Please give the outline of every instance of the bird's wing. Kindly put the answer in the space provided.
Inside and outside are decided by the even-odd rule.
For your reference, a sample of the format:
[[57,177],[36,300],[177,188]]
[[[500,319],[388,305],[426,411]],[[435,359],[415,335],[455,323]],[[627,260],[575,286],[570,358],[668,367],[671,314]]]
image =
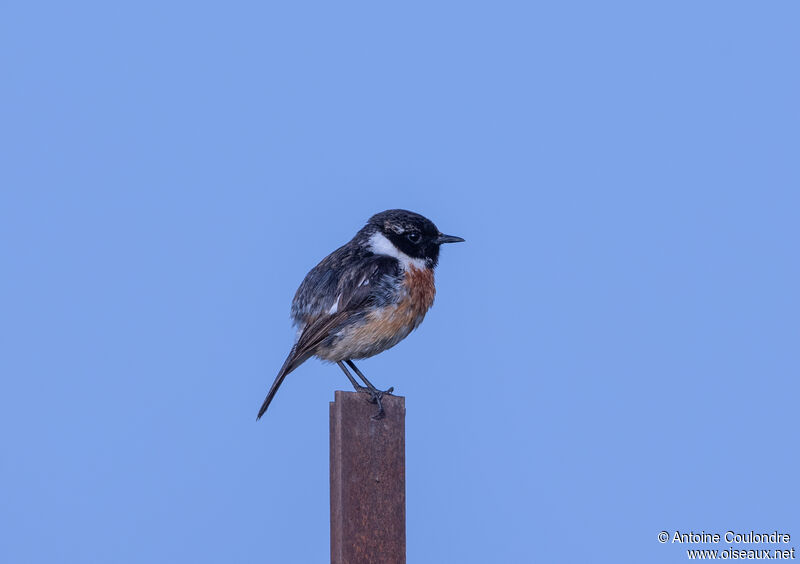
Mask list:
[[370,255],[352,263],[339,275],[333,295],[325,301],[325,305],[330,304],[328,309],[308,315],[295,347],[295,354],[298,359],[308,354],[303,360],[314,354],[315,349],[322,341],[354,316],[363,315],[364,308],[371,306],[380,306],[389,302],[393,296],[393,282],[399,273],[399,265],[396,259],[381,255]]
[[303,327],[321,315],[331,310],[337,299],[339,286],[346,282],[345,280],[352,271],[352,265],[360,265],[364,257],[359,256],[359,249],[350,243],[341,247],[326,257],[309,272],[299,287],[292,302],[291,315],[295,323],[302,332]]
[[362,315],[364,308],[373,305],[380,306],[392,300],[393,281],[399,273],[400,266],[396,259],[382,255],[370,255],[352,258],[346,268],[333,268],[326,262],[333,254],[309,273],[297,293],[292,308],[293,317],[301,327],[300,335],[275,379],[259,412],[258,419],[263,415],[285,377],[314,354],[322,342],[355,316]]

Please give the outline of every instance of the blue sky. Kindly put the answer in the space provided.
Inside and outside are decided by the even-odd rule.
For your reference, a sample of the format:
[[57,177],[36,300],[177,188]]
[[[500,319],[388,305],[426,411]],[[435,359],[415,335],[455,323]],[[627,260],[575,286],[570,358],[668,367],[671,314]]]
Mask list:
[[438,298],[422,327],[399,346],[359,365],[372,381],[407,397],[408,562],[682,562],[684,546],[658,544],[659,531],[778,531],[800,537],[797,435],[798,426],[800,133],[799,10],[794,2],[344,3],[144,3],[7,3],[0,17],[0,312],[0,436],[0,561],[15,562],[325,562],[328,557],[328,401],[348,385],[338,368],[312,360],[289,376],[265,418],[256,424],[255,413],[292,342],[289,302],[306,272],[380,210],[399,207],[418,211],[467,243],[444,247],[437,274]]

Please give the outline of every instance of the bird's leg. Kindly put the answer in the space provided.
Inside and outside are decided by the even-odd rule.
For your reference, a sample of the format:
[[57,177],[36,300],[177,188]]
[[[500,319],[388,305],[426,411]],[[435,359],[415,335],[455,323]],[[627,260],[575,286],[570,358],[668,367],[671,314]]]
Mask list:
[[348,359],[345,361],[350,368],[354,370],[357,375],[366,385],[368,390],[372,396],[371,401],[379,406],[378,413],[371,418],[375,419],[380,419],[384,417],[385,413],[382,404],[382,397],[386,394],[391,394],[393,391],[393,386],[384,391],[378,390],[361,372],[352,361],[352,360]]
[[[353,361],[349,359],[345,361],[355,372],[358,376],[366,385],[368,389],[374,390],[378,392],[377,388],[366,378],[356,366]],[[388,389],[379,393],[383,394],[390,394],[393,390],[393,386]]]
[[343,371],[357,392],[371,392],[369,388],[360,385],[353,377],[350,373],[347,368],[342,361],[338,361],[337,364]]
[[385,415],[381,399],[384,393],[384,392],[379,391],[366,380],[351,361],[347,360],[351,366],[364,381],[367,385],[367,387],[360,385],[352,376],[345,365],[342,361],[337,361],[337,363],[350,381],[356,391],[371,394],[371,403],[377,403],[379,408],[378,413],[371,418],[376,419],[382,419]]

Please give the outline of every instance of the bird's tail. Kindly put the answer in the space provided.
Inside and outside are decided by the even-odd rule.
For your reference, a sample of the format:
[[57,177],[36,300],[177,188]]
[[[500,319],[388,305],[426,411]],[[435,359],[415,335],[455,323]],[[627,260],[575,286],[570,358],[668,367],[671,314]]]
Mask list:
[[269,406],[273,398],[285,377],[311,356],[310,354],[299,357],[296,356],[296,345],[292,349],[276,377],[257,415],[257,420],[261,418]]

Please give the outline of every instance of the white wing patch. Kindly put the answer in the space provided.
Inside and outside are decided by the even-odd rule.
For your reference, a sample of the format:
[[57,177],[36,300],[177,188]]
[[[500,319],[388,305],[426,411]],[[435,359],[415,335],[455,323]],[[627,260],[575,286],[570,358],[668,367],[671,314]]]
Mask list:
[[337,313],[341,297],[341,295],[337,296],[336,300],[327,313],[331,315]]
[[380,232],[376,232],[369,238],[370,249],[373,253],[377,254],[390,256],[398,259],[403,269],[407,270],[412,267],[422,270],[426,267],[424,259],[413,258],[399,250],[393,243]]

